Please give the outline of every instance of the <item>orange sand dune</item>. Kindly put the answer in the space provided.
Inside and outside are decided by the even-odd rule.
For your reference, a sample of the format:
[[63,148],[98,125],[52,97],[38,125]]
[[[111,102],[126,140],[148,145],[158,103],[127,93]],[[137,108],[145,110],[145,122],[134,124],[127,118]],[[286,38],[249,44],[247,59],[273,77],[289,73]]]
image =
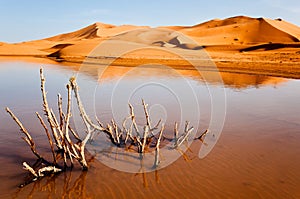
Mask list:
[[[192,26],[172,26],[160,27],[157,29],[152,29],[146,26],[123,25],[119,26],[101,23],[96,23],[76,31],[59,35],[44,39],[20,43],[13,47],[8,48],[4,43],[0,43],[0,54],[4,55],[11,54],[15,55],[23,50],[36,49],[31,53],[21,53],[24,54],[45,54],[38,51],[48,52],[48,55],[68,47],[68,51],[64,51],[64,55],[68,52],[69,56],[86,55],[96,46],[102,41],[111,38],[122,41],[138,43],[144,45],[152,45],[162,47],[173,47],[194,50],[201,45],[209,46],[224,45],[230,46],[233,45],[252,45],[264,43],[283,43],[300,42],[300,27],[293,25],[280,19],[274,20],[262,18],[253,18],[241,16],[220,20],[222,19],[215,19],[207,22]],[[170,30],[179,31],[180,33],[170,33]],[[191,39],[193,39],[199,43],[197,46]],[[18,46],[22,50],[17,50]],[[169,31],[163,30],[168,28]],[[180,35],[182,33],[185,35]]]
[[[100,23],[96,23],[76,31],[38,40],[31,41],[14,44],[0,43],[0,56],[23,56],[50,57],[62,61],[71,61],[82,62],[88,57],[92,56],[100,58],[119,56],[120,49],[124,51],[134,48],[148,49],[144,51],[141,50],[137,53],[131,53],[130,61],[142,59],[175,59],[176,56],[168,56],[151,52],[148,48],[160,49],[164,51],[174,50],[176,54],[183,55],[189,59],[199,58],[199,52],[203,46],[220,70],[233,72],[234,71],[270,75],[300,78],[300,27],[297,26],[280,19],[253,18],[244,16],[238,16],[225,19],[216,19],[192,26],[173,26],[159,27],[155,29],[145,26],[122,25],[118,26]],[[113,42],[106,43],[105,50],[97,51],[96,47],[108,41],[108,40]]]
[[108,38],[112,36],[114,36],[123,32],[129,31],[138,28],[145,28],[148,26],[143,26],[125,25],[117,26],[109,24],[106,24],[97,22],[93,24],[74,32],[62,34],[53,37],[47,38],[46,39],[46,40],[53,41],[58,41],[77,40],[81,40],[99,38]]
[[216,19],[197,25],[189,27],[184,27],[180,29],[176,26],[174,29],[194,38],[198,42],[202,45],[217,45],[240,44],[267,43],[270,42],[300,42],[300,28],[294,25],[279,19],[275,20],[268,19],[262,18],[253,18],[240,16],[238,17],[234,17],[223,20]]
[[32,45],[14,44],[8,44],[4,43],[0,45],[0,55],[5,56],[7,55],[12,56],[45,56],[49,53],[39,50],[36,46]]

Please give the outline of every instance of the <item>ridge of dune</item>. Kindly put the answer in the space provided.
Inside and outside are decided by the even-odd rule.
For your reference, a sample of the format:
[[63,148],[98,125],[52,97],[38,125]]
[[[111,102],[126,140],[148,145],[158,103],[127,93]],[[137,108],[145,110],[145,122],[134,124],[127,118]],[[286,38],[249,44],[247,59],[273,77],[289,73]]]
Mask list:
[[211,20],[197,25],[182,28],[176,27],[176,29],[186,35],[190,36],[202,45],[219,45],[242,44],[268,43],[270,42],[296,42],[300,41],[300,29],[299,27],[289,23],[282,20],[275,20],[263,18],[254,18],[243,16],[236,16],[238,17],[233,17],[222,20],[218,19]]
[[[158,29],[169,29],[180,32],[198,41],[202,45],[220,45],[243,44],[248,44],[276,42],[300,42],[300,27],[297,26],[280,19],[254,18],[246,16],[236,16],[224,19],[214,19],[198,24],[191,26],[166,26],[158,27]],[[119,26],[97,22],[88,26],[72,32],[61,34],[44,39],[31,41],[22,43],[38,45],[39,43],[47,44],[47,43],[55,45],[65,43],[76,43],[77,41],[95,39],[99,38],[106,39],[136,29],[149,29],[149,32],[138,36],[139,38],[124,36],[125,40],[134,40],[134,42],[139,41],[149,40],[150,37],[155,38],[157,33],[148,26],[122,25]],[[5,43],[0,42],[1,46]]]
[[[243,44],[271,43],[278,42],[276,43],[289,42],[300,42],[300,28],[297,26],[284,21],[280,19],[275,20],[264,18],[253,18],[245,16],[237,16],[224,19],[214,19],[206,22],[191,26],[169,26],[157,27],[160,29],[169,29],[180,32],[190,37],[196,41],[201,45],[220,45]],[[134,42],[141,42],[143,43],[151,37],[154,38],[156,33],[149,28],[151,27],[145,26],[123,25],[117,26],[98,22],[76,31],[55,36],[44,39],[45,40],[55,42],[77,41],[95,39],[97,38],[108,39],[115,35],[121,35],[122,33],[137,29],[149,29],[149,33],[141,35],[137,38],[133,36],[117,36],[127,41],[131,40]],[[148,35],[153,34],[153,37]]]
[[66,33],[51,37],[45,39],[45,40],[54,41],[78,40],[90,39],[99,38],[104,38],[113,36],[119,34],[123,32],[142,27],[148,27],[146,26],[122,25],[118,26],[104,23],[97,22],[93,24],[83,28],[79,30],[68,33]]
[[101,23],[98,22],[83,28],[79,30],[68,33],[60,34],[59,35],[47,38],[44,40],[55,41],[62,41],[76,39],[92,39],[98,37],[99,37],[99,29],[107,29],[115,27],[114,25]]
[[206,22],[205,22],[191,26],[192,28],[201,27],[211,28],[230,25],[236,24],[240,24],[249,22],[251,20],[256,19],[246,16],[235,16],[233,17],[232,17],[224,19],[213,19]]
[[[296,26],[283,21],[260,18],[253,18],[245,16],[238,16],[221,20],[223,19],[215,19],[199,24],[192,26],[170,26],[160,27],[156,30],[146,26],[123,25],[117,26],[98,22],[76,31],[55,36],[39,41],[49,41],[54,42],[52,46],[41,50],[49,52],[51,56],[63,55],[68,56],[85,56],[98,45],[101,41],[112,38],[116,40],[135,43],[141,45],[153,45],[161,47],[167,47],[185,49],[199,49],[200,46],[223,45],[239,44],[237,45],[250,44],[252,45],[260,43],[279,43],[299,41],[300,28]],[[185,36],[179,36],[178,33],[182,33],[197,41],[199,46]],[[171,29],[175,31],[174,34],[169,34],[170,32],[162,29]]]
[[300,40],[300,27],[297,26],[281,19],[277,19],[273,20],[264,18],[265,22],[278,29],[289,34],[295,38],[299,40],[298,41]]

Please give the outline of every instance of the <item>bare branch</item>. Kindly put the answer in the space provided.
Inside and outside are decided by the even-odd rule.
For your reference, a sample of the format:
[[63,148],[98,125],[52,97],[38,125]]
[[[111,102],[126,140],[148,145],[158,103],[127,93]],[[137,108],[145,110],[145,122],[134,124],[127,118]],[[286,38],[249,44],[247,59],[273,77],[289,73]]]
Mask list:
[[21,128],[19,129],[23,132],[22,133],[27,137],[23,138],[27,143],[30,147],[32,152],[33,152],[33,154],[37,156],[38,159],[42,158],[42,157],[36,150],[35,144],[31,136],[24,126],[23,125],[19,120],[7,106],[6,110],[10,115],[13,119],[18,125]]
[[75,77],[71,77],[73,78],[70,78],[70,82],[72,89],[74,92],[78,107],[80,112],[80,116],[81,116],[88,130],[88,133],[91,133],[91,129],[90,127],[94,128],[100,131],[103,131],[104,129],[102,127],[95,124],[92,121],[86,113],[79,94],[79,89],[77,84],[76,81]]
[[144,108],[144,112],[146,119],[146,125],[150,127],[148,128],[151,129],[151,125],[149,116],[148,109],[147,111],[148,103],[147,105],[143,99],[142,98],[142,103]]
[[60,149],[62,149],[62,146],[60,142],[59,141],[58,134],[57,136],[57,131],[53,123],[53,118],[51,113],[49,107],[46,95],[45,86],[45,78],[43,73],[43,69],[41,68],[40,67],[40,72],[41,88],[43,103],[44,110],[46,117],[47,115],[47,120],[51,128],[52,133],[57,146]]
[[178,124],[179,123],[175,122],[174,131],[174,139],[175,141],[174,146],[177,147],[178,145]]
[[38,175],[31,166],[30,166],[25,162],[23,162],[23,169],[24,169],[28,171],[37,178],[40,177]]
[[157,129],[158,129],[158,127],[160,124],[162,120],[160,119],[154,127],[150,129],[151,132]]
[[204,142],[204,138],[209,131],[207,128],[200,136],[194,139],[195,140],[201,140],[199,141]]
[[58,173],[62,171],[61,169],[57,168],[54,166],[48,166],[44,167],[38,170],[38,177],[42,177],[46,174],[43,173],[47,172],[54,173]]
[[179,141],[176,147],[176,148],[180,146],[185,140],[187,140],[188,137],[193,130],[195,128],[192,127],[189,129],[186,128],[187,132],[186,130],[182,137],[180,137],[180,142],[178,138],[178,142]]
[[159,149],[160,145],[160,144],[162,136],[165,126],[163,123],[157,140],[155,154],[154,168],[156,168],[159,164],[160,162],[159,153],[160,147]]
[[112,118],[111,122],[113,130],[115,133],[116,144],[119,145],[120,143],[119,135],[118,128],[114,120]]
[[77,141],[81,141],[81,140],[78,134],[76,134],[78,133],[73,130],[75,129],[72,129],[70,125],[68,127],[70,131],[74,137]]
[[53,157],[53,161],[55,165],[56,163],[56,155],[55,153],[52,139],[47,127],[42,118],[37,111],[36,114],[41,124],[45,130],[45,132],[48,138],[49,144],[50,145]]
[[58,107],[60,119],[60,129],[62,130],[63,129],[64,119],[62,107],[62,98],[60,94],[58,94]]
[[131,116],[130,116],[128,117],[127,117],[124,119],[122,124],[123,130],[125,133],[125,141],[124,139],[125,146],[129,137],[130,139],[132,137],[131,133],[132,129],[132,124],[131,127],[127,129],[126,126],[126,124],[127,120],[131,118]]
[[139,129],[138,129],[135,119],[134,109],[132,105],[129,103],[128,103],[130,110],[130,114],[133,125],[134,128],[138,137],[140,137]]
[[149,127],[147,124],[144,128],[143,142],[141,147],[141,151],[139,152],[144,153],[145,146],[146,144],[147,138],[149,131]]
[[69,136],[69,123],[71,115],[71,85],[69,84],[67,84],[67,91],[68,95],[67,102],[67,112],[65,122],[65,126],[64,133],[65,137],[70,145],[72,145],[72,142]]

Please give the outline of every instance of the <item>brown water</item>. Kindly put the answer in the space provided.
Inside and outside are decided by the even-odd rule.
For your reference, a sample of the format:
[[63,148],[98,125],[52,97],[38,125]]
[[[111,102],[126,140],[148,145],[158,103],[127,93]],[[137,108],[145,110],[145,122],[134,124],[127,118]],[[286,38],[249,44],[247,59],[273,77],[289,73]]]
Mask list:
[[[78,198],[263,198],[300,198],[300,121],[300,81],[280,78],[226,73],[221,74],[224,84],[212,79],[205,83],[196,71],[177,70],[160,67],[143,67],[134,69],[126,67],[112,67],[105,71],[100,80],[97,74],[91,71],[79,70],[79,66],[50,64],[43,64],[47,80],[46,84],[50,105],[56,107],[56,93],[61,93],[65,98],[65,86],[70,76],[77,75],[88,111],[95,113],[102,121],[107,122],[113,117],[120,120],[126,115],[127,108],[124,104],[124,99],[133,103],[140,124],[143,119],[140,99],[144,98],[150,105],[150,114],[155,122],[158,118],[162,118],[167,126],[166,134],[171,131],[174,121],[190,120],[199,133],[208,128],[212,108],[210,90],[215,89],[224,89],[226,96],[226,116],[222,133],[213,150],[203,159],[197,158],[201,145],[200,141],[194,141],[188,150],[173,163],[159,170],[145,173],[127,173],[111,167],[99,157],[90,158],[90,168],[88,172],[81,172],[78,166],[71,172],[64,173],[54,177],[48,177],[20,189],[18,185],[22,183],[27,173],[21,168],[23,160],[33,164],[35,159],[23,141],[16,125],[3,109],[8,105],[22,121],[38,144],[40,152],[51,157],[45,136],[35,116],[34,111],[41,111],[41,101],[39,83],[39,68],[42,64],[18,61],[1,61],[0,69],[0,198],[59,198],[63,197]],[[94,86],[91,92],[86,86]],[[143,85],[146,79],[147,83],[142,87],[135,85]],[[193,106],[196,100],[199,107]]]

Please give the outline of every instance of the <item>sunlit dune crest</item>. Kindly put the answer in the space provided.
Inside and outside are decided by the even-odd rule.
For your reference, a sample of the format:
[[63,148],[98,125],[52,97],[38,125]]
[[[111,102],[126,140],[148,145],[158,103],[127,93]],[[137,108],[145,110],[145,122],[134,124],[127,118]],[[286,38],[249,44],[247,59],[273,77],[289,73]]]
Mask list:
[[75,40],[93,39],[98,38],[109,37],[114,36],[123,32],[129,31],[138,28],[150,28],[146,26],[122,25],[118,26],[98,22],[93,24],[79,30],[69,33],[61,34],[53,37],[47,38],[46,39],[46,40],[53,41],[61,41],[72,40],[77,41]]
[[280,19],[275,20],[263,18],[253,18],[242,16],[237,16],[239,17],[234,17],[223,20],[217,19],[213,20],[197,25],[189,27],[184,27],[178,30],[187,35],[192,37],[196,40],[203,45],[211,45],[246,44],[264,43],[273,42],[299,42],[300,38],[300,28],[295,25],[289,23]]

